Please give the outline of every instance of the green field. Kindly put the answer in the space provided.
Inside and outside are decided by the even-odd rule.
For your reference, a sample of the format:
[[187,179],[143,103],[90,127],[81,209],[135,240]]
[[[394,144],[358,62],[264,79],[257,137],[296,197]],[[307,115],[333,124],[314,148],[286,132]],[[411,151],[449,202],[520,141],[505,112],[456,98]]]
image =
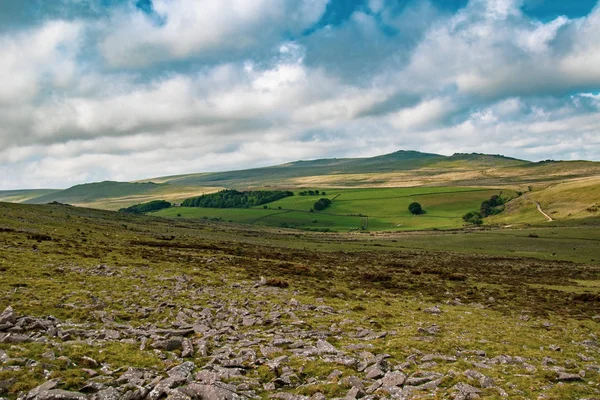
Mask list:
[[[268,210],[261,206],[249,209],[222,209],[178,207],[157,212],[152,215],[167,217],[196,218],[219,218],[225,221],[277,227],[292,228],[307,230],[336,231],[343,232],[364,229],[372,231],[389,231],[431,229],[444,229],[459,228],[463,226],[462,216],[467,212],[479,209],[481,202],[500,192],[500,189],[489,189],[462,187],[416,187],[412,188],[332,189],[322,189],[327,195],[306,196],[294,195],[268,204]],[[315,202],[323,196],[333,200],[330,207],[323,211],[309,212]],[[415,217],[408,210],[408,205],[414,201],[419,202],[427,213]],[[503,195],[514,196],[514,192],[505,190]]]
[[227,209],[205,208],[173,207],[174,208],[164,209],[150,215],[172,218],[215,219],[219,219],[228,222],[233,222],[247,224],[252,224],[259,219],[273,214],[273,210],[257,209]]

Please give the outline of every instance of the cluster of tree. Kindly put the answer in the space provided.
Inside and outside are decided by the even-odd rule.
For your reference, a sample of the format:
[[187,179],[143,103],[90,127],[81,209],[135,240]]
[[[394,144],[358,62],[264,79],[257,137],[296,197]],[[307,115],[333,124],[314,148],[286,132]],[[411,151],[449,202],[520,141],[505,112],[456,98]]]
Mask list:
[[321,192],[318,190],[306,190],[308,191],[304,191],[297,193],[301,196],[313,196],[326,195],[326,193],[325,191]]
[[138,204],[125,208],[120,209],[119,212],[123,213],[136,214],[141,214],[160,210],[172,207],[171,203],[164,200],[156,200],[152,201],[146,203]]
[[475,211],[473,211],[466,214],[462,217],[464,222],[474,225],[479,225],[483,224],[483,221],[482,216],[479,212]]
[[409,212],[410,212],[414,215],[419,215],[424,213],[424,211],[421,206],[420,203],[416,202],[412,202],[408,207]]
[[483,218],[487,217],[491,215],[495,215],[503,211],[503,207],[505,203],[504,199],[498,195],[494,195],[488,200],[482,202],[479,211],[473,211],[468,213],[463,216],[463,220],[467,223],[475,225],[479,225],[483,224]]
[[321,211],[325,209],[330,206],[331,202],[332,201],[326,198],[321,198],[314,204],[313,209],[317,211]]
[[498,214],[503,210],[500,207],[504,205],[504,200],[500,196],[494,195],[488,200],[482,202],[480,209],[480,215],[484,218],[488,216]]
[[184,200],[182,207],[222,208],[248,208],[261,205],[294,195],[292,191],[248,191],[242,192],[235,190],[224,190],[219,192],[200,196]]

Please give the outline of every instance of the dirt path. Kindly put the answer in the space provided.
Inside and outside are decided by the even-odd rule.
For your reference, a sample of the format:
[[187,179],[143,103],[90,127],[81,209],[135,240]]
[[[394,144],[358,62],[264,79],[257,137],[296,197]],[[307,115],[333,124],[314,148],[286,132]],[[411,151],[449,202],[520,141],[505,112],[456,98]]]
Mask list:
[[537,210],[549,221],[547,222],[552,222],[553,220],[553,218],[551,217],[546,213],[542,210],[541,205],[538,201],[532,200],[529,199],[525,193],[524,197],[529,201],[531,201],[536,204]]

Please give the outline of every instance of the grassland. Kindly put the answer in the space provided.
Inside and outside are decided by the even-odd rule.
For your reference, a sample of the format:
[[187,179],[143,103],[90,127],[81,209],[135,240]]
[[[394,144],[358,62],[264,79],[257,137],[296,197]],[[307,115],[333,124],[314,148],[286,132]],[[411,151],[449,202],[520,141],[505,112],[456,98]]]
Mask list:
[[16,190],[0,191],[0,201],[5,202],[10,202],[19,203],[57,192],[57,190],[47,189],[41,189],[35,190]]
[[237,171],[181,175],[148,179],[143,182],[170,183],[176,185],[188,185],[221,186],[229,188],[252,188],[275,187],[280,188],[325,187],[349,188],[358,187],[412,187],[416,186],[501,187],[524,191],[531,185],[544,185],[574,179],[596,176],[600,173],[600,163],[585,161],[556,161],[536,163],[497,155],[473,154],[458,154],[448,157],[432,154],[400,151],[395,153],[369,158],[316,160],[312,161],[300,161],[277,166]]
[[[286,213],[273,212],[264,218],[260,213],[243,214],[227,211],[213,211],[201,213],[197,211],[165,212],[164,216],[204,217],[274,226],[286,226],[306,229],[346,231],[368,226],[370,230],[441,229],[461,227],[460,213],[476,210],[483,199],[455,194],[450,198],[439,197],[413,198],[425,202],[429,212],[417,219],[406,215],[406,205],[401,198],[397,202],[377,196],[388,196],[397,189],[409,193],[410,187],[425,195],[429,191],[463,191],[463,188],[526,192],[527,196],[513,201],[501,216],[490,218],[486,223],[510,225],[543,222],[544,218],[536,209],[536,201],[555,219],[578,219],[600,215],[599,179],[600,163],[585,161],[549,161],[536,163],[497,155],[471,154],[458,154],[448,157],[411,151],[400,151],[395,153],[369,158],[329,159],[294,162],[277,166],[245,170],[160,177],[136,182],[104,182],[80,185],[65,190],[50,192],[23,191],[0,194],[0,200],[44,204],[54,201],[86,207],[114,210],[153,200],[164,200],[179,203],[185,199],[225,188],[241,190],[256,189],[288,189],[298,191],[308,188],[319,188],[331,194],[345,193],[346,198],[341,198],[318,219],[304,213],[310,209],[312,199],[296,199],[269,205],[277,211],[280,206]],[[354,192],[363,195],[362,189],[373,189],[368,199],[347,199]],[[369,221],[364,220],[357,214],[369,215]]]
[[[0,381],[8,383],[6,396],[14,397],[53,377],[62,389],[79,391],[93,379],[110,383],[130,367],[143,367],[158,374],[186,360],[198,370],[210,371],[222,348],[239,345],[258,353],[281,332],[303,338],[324,337],[338,349],[361,345],[355,353],[347,349],[348,357],[360,358],[365,352],[389,355],[387,363],[411,377],[436,376],[435,389],[417,388],[413,397],[447,398],[459,382],[477,386],[483,398],[501,398],[500,388],[512,399],[565,399],[592,398],[600,395],[598,361],[600,354],[598,344],[600,277],[600,261],[599,221],[587,220],[588,226],[569,226],[563,221],[522,229],[480,231],[323,234],[202,220],[142,217],[57,205],[48,206],[0,204],[0,308],[12,305],[17,313],[33,318],[54,315],[69,333],[38,342],[0,343],[0,349],[10,361],[0,370]],[[226,381],[238,388],[250,386],[263,399],[276,392],[303,395],[323,392],[327,398],[344,397],[348,389],[339,381],[325,378],[334,370],[340,370],[344,377],[356,375],[370,385],[358,367],[335,364],[326,355],[305,357],[283,346],[265,359],[270,362],[280,355],[288,356],[284,367],[298,376],[293,382],[267,391],[264,386],[277,380],[277,375],[264,364],[244,364],[244,376]],[[211,310],[237,329],[214,337],[193,332],[192,341],[209,343],[209,357],[199,351],[182,357],[182,352],[153,349],[153,339],[141,347],[140,337],[128,334],[155,329],[178,329],[191,311]],[[280,315],[267,325],[242,325],[242,315]],[[484,388],[466,372],[475,369],[493,380],[493,386]],[[256,285],[262,276],[288,282],[288,289]],[[95,333],[119,331],[123,340],[96,339]],[[560,382],[560,374],[568,373],[573,380]],[[362,331],[371,332],[374,336],[356,337]],[[437,305],[439,313],[424,312]],[[97,360],[96,366],[84,357]]]
[[536,202],[538,202],[543,210],[555,220],[576,220],[600,216],[600,175],[551,183],[531,185],[532,190],[522,197],[514,200],[508,204],[505,212],[489,219],[489,223],[506,224],[517,224],[538,223],[546,220],[544,216],[537,211]]
[[111,210],[116,210],[136,204],[154,200],[166,200],[175,203],[179,203],[187,198],[217,191],[222,188],[216,187],[195,187],[175,186],[167,184],[145,183],[135,183],[106,181],[102,182],[79,185],[60,191],[34,191],[37,195],[29,195],[19,198],[15,198],[10,201],[32,204],[46,204],[52,202],[56,202],[83,207]]
[[[311,230],[348,232],[363,229],[373,231],[386,231],[459,228],[463,226],[462,216],[469,211],[478,210],[482,201],[502,192],[508,199],[516,195],[513,191],[495,189],[448,187],[422,187],[418,188],[323,189],[328,199],[333,199],[332,205],[323,211],[310,212],[314,204],[323,195],[307,196],[294,195],[268,204],[268,210],[260,206],[249,209],[217,209],[177,207],[155,213],[156,216],[190,218],[219,218],[227,221],[260,225]],[[419,202],[427,212],[423,215],[415,216],[408,211],[408,205],[415,201]]]

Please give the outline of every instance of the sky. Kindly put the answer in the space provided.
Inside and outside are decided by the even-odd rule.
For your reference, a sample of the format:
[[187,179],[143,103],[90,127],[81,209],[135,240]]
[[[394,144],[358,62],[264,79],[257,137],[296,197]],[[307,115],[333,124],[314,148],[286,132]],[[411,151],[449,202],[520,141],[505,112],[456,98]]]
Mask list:
[[1,0],[0,5],[0,190],[23,188],[64,188],[80,183],[105,180],[125,181],[176,174],[252,168],[304,159],[375,156],[403,149],[448,155],[458,152],[500,154],[529,160],[570,159],[600,160],[600,7],[597,0],[211,0]]

